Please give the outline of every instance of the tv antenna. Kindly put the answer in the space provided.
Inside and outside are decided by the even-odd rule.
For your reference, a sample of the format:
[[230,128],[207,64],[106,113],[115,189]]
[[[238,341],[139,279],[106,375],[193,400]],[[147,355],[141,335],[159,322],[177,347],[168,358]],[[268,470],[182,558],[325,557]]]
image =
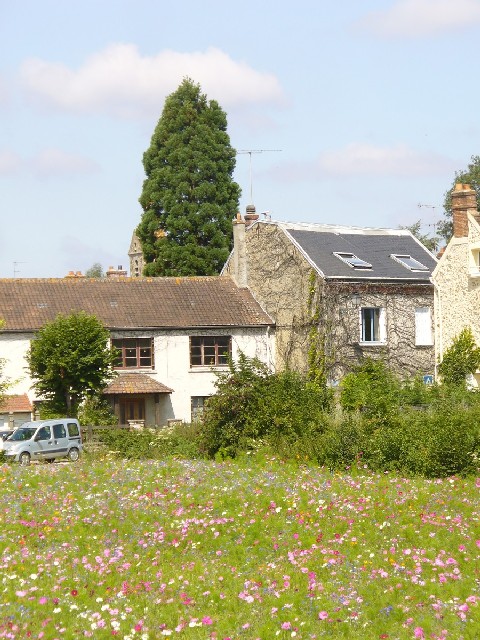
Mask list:
[[13,264],[13,276],[15,279],[20,271],[19,270],[18,268],[17,270],[17,266],[21,264],[26,264],[26,262],[16,261],[14,261]]
[[424,226],[433,227],[433,231],[434,235],[436,233],[436,229],[438,222],[438,220],[436,220],[435,210],[438,208],[437,205],[432,205],[428,204],[418,203],[418,208],[427,208],[432,209],[433,214],[434,222],[429,224],[428,223]]
[[253,195],[252,172],[252,154],[259,154],[267,152],[278,152],[283,151],[278,149],[252,149],[248,150],[238,150],[236,155],[245,154],[249,154],[249,169],[250,191],[250,203],[253,204]]

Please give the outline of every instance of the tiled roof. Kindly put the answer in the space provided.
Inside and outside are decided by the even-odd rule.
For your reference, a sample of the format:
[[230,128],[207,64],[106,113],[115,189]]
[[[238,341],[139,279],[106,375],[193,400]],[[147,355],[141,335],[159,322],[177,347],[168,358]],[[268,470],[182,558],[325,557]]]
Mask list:
[[[381,229],[314,224],[277,223],[287,235],[291,237],[304,253],[326,278],[364,280],[402,280],[429,283],[431,274],[437,263],[435,258],[408,230],[394,229]],[[334,253],[349,253],[372,265],[370,269],[354,269],[337,257]],[[427,269],[423,271],[413,271],[391,257],[393,254],[410,256],[424,265]]]
[[244,326],[264,326],[273,324],[271,318],[266,314],[247,289],[238,288],[229,277],[213,277],[90,279],[85,278],[57,279],[0,279],[0,317],[6,321],[4,331],[26,331],[37,330],[60,314],[68,314],[82,310],[99,318],[108,329],[221,327]]
[[32,406],[27,394],[20,395],[8,395],[4,396],[3,402],[0,401],[0,412],[7,413],[31,412]]
[[161,393],[172,393],[173,390],[156,381],[146,374],[132,373],[122,373],[109,384],[103,392],[106,395],[118,394]]

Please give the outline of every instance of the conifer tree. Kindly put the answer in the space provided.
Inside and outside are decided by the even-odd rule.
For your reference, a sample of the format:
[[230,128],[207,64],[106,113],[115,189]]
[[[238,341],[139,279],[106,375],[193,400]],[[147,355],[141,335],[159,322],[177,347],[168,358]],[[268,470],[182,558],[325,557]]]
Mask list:
[[166,98],[163,111],[152,137],[150,146],[142,158],[146,175],[140,200],[143,210],[141,221],[137,229],[145,260],[144,275],[161,276],[213,275],[219,273],[229,254],[232,244],[232,220],[238,208],[240,188],[232,179],[235,163],[235,151],[229,143],[226,114],[215,100],[207,101],[206,95],[201,93],[201,87],[186,77],[177,90]]

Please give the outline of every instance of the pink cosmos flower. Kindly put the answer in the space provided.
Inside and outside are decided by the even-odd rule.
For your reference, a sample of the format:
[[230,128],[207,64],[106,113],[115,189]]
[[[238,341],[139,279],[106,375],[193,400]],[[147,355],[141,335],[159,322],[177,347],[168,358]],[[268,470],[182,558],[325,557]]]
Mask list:
[[426,637],[425,636],[424,631],[422,627],[415,627],[414,632],[414,637],[422,639]]
[[213,623],[213,621],[211,617],[209,616],[204,616],[202,619],[202,624],[205,625],[212,625]]
[[324,620],[328,618],[328,612],[324,611],[320,611],[322,612],[319,612],[318,617],[320,620]]

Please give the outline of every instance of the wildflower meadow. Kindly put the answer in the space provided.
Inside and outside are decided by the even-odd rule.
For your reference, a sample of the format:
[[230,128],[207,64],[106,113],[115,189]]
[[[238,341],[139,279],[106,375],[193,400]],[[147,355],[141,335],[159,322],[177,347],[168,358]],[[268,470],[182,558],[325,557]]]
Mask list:
[[306,639],[328,638],[472,640],[480,638],[480,565],[479,479],[454,477],[437,480],[398,477],[392,473],[374,473],[362,468],[350,473],[332,473],[320,467],[299,465],[256,454],[225,462],[176,460],[132,461],[84,456],[77,464],[67,463],[0,466],[0,590],[0,638],[70,639],[79,638],[141,640],[160,638],[235,640]]

